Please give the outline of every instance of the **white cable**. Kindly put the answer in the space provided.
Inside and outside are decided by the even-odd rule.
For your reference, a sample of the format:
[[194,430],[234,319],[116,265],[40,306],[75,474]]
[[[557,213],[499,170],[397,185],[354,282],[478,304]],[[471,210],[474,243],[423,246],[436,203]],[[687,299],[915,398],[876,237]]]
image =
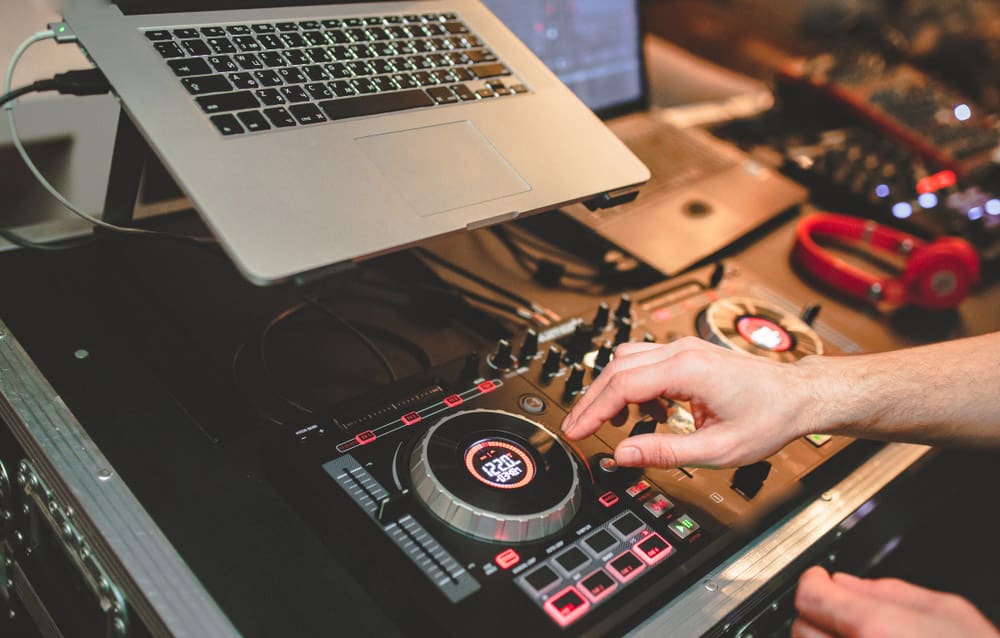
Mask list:
[[[137,228],[123,227],[108,223],[81,210],[64,197],[42,174],[29,156],[20,139],[16,126],[13,109],[16,100],[12,100],[3,106],[6,111],[13,144],[29,170],[46,191],[69,211],[96,226],[122,233],[142,235],[158,235],[158,232]],[[4,82],[4,94],[10,93],[14,71],[20,59],[27,49],[37,42],[57,37],[54,31],[48,30],[36,33],[25,40],[16,50],[8,66]]]

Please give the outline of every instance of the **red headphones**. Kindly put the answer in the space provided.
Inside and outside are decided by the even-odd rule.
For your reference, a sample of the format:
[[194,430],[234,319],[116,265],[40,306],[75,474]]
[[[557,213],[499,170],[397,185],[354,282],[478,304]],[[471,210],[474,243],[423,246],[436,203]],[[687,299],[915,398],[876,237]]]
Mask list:
[[[910,304],[931,309],[945,309],[957,306],[978,282],[980,275],[979,259],[973,247],[961,238],[947,237],[927,242],[904,232],[863,219],[838,214],[820,213],[805,217],[798,224],[793,255],[796,262],[819,280],[852,297],[873,303],[884,302],[893,306]],[[861,242],[884,252],[902,255],[907,258],[903,272],[896,277],[879,276],[849,264],[818,245],[817,236]]]

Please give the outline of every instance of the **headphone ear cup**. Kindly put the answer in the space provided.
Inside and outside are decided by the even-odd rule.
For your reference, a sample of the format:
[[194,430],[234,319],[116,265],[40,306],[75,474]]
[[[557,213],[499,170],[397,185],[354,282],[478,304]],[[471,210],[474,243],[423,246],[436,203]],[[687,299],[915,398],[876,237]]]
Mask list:
[[916,247],[907,262],[901,278],[907,292],[907,303],[931,309],[944,309],[956,307],[968,294],[970,290],[979,281],[979,259],[973,247],[962,239],[949,237]]

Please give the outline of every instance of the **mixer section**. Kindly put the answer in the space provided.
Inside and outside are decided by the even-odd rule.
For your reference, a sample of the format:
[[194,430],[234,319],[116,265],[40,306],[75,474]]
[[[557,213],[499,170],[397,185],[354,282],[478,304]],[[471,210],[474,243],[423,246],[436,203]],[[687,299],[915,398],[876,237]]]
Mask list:
[[808,492],[800,479],[850,444],[848,439],[820,436],[798,439],[765,461],[735,469],[682,468],[641,470],[616,466],[613,448],[630,435],[655,432],[690,434],[696,426],[687,404],[665,398],[629,408],[590,437],[575,443],[560,438],[560,424],[573,404],[613,359],[615,345],[634,340],[667,342],[690,334],[754,355],[785,362],[813,354],[853,352],[858,347],[817,320],[817,307],[799,311],[732,266],[719,266],[684,280],[602,302],[555,326],[499,341],[486,358],[475,355],[431,370],[338,407],[278,440],[271,452],[272,476],[356,575],[406,626],[465,636],[473,626],[480,635],[602,633],[641,619],[643,607],[682,591],[699,574],[698,569],[721,559],[754,523],[801,498]]

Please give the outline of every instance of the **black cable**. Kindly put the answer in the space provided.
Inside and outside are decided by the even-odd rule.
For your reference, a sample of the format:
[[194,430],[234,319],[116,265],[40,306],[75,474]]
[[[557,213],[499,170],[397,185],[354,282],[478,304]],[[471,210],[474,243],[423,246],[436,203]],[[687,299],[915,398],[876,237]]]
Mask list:
[[[492,227],[491,230],[511,254],[521,267],[530,273],[534,274],[542,263],[549,263],[558,268],[562,278],[598,283],[601,276],[597,273],[586,273],[570,271],[565,265],[548,258],[531,254],[518,245],[512,235],[505,229],[498,227]],[[543,251],[547,249],[539,244],[534,244],[533,248]],[[530,243],[527,239],[519,236],[518,240],[526,243]]]
[[318,299],[314,299],[304,295],[302,298],[304,302],[319,310],[335,321],[341,324],[373,353],[382,365],[384,369],[389,377],[390,382],[394,382],[398,380],[398,376],[395,370],[385,354],[371,339],[348,321]]
[[482,286],[506,297],[522,305],[530,308],[535,307],[536,304],[519,294],[496,284],[446,259],[435,254],[424,248],[415,248],[417,253],[446,268]]
[[28,249],[34,250],[54,252],[70,250],[76,248],[92,243],[94,237],[88,237],[77,239],[72,239],[43,243],[30,240],[8,229],[0,229],[0,237],[15,245]]
[[0,96],[0,107],[24,95],[35,92],[40,92],[44,91],[55,90],[53,79],[47,80],[37,81],[30,85],[11,90],[10,92]]

